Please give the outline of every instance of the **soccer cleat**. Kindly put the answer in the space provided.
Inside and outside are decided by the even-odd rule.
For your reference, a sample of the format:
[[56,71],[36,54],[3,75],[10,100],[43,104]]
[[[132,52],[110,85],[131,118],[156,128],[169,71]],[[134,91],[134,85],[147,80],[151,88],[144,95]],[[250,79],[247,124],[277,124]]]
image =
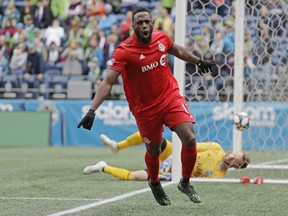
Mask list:
[[149,181],[149,185],[152,191],[153,195],[155,199],[160,205],[165,206],[171,205],[171,202],[169,198],[166,194],[164,190],[161,185],[160,183],[158,186],[152,186],[152,185]]
[[91,166],[87,166],[83,171],[84,174],[86,175],[91,174],[95,172],[102,172],[104,167],[108,165],[107,164],[105,161],[101,161],[97,163],[96,164]]
[[105,135],[103,133],[102,135],[101,133],[100,138],[103,143],[104,144],[110,147],[111,151],[115,154],[118,153],[119,149],[118,148],[117,142],[113,140],[112,140]]
[[181,181],[178,185],[178,189],[183,193],[187,195],[192,202],[197,203],[201,203],[201,200],[199,196],[196,191],[195,191],[193,186],[189,183],[181,183]]

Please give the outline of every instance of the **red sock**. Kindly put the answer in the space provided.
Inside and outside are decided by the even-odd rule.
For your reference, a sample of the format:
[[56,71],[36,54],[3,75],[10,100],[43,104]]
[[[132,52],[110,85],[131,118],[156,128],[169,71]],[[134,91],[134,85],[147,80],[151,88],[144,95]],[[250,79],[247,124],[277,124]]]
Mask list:
[[149,178],[151,183],[159,182],[159,176],[158,178],[159,170],[159,156],[154,156],[146,150],[145,159],[146,164]]
[[191,179],[192,172],[194,168],[197,157],[197,154],[196,145],[190,146],[186,146],[182,145],[181,154],[182,170],[182,174],[183,178]]

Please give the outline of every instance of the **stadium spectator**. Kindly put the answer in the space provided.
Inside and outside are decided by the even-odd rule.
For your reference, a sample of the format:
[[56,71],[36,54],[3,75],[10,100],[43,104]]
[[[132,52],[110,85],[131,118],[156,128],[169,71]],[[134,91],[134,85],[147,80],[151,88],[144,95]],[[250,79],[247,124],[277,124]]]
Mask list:
[[[21,82],[27,84],[29,89],[34,88],[34,89],[38,89],[40,85],[43,81],[44,75],[44,62],[40,53],[38,51],[37,53],[36,47],[34,43],[29,43],[27,44],[28,50],[28,55],[26,68],[23,81]],[[38,92],[33,92],[33,98],[37,98],[38,94]]]
[[8,59],[4,54],[2,50],[0,48],[0,77],[2,77],[8,74],[9,72],[9,63]]
[[[195,35],[193,39],[194,39],[193,50],[196,54],[197,53],[196,55],[202,58],[203,58],[204,54],[208,51],[209,47],[209,43],[202,37],[200,36],[202,35]],[[192,50],[191,48],[190,50]]]
[[15,27],[15,26],[12,25],[12,21],[9,19],[7,19],[5,23],[5,26],[2,28],[1,33],[3,36],[4,34],[7,40],[8,40],[13,37],[14,33],[15,34],[17,30]]
[[102,77],[101,76],[101,70],[98,62],[98,58],[97,57],[93,57],[87,64],[88,69],[89,67],[88,78],[93,85],[93,88],[96,89],[95,84],[95,83],[97,84],[99,79],[100,81]]
[[60,61],[60,48],[58,47],[57,46],[55,42],[53,40],[50,44],[50,45],[47,51],[48,51],[47,63],[53,66],[54,65],[58,62]]
[[27,35],[29,41],[32,42],[34,39],[34,31],[35,25],[33,23],[33,19],[31,15],[27,15],[26,17],[25,15],[24,22],[24,28],[28,35],[28,37]]
[[[204,142],[200,143],[197,143],[197,158],[195,167],[192,173],[192,177],[222,178],[226,175],[229,168],[233,168],[237,169],[242,168],[246,168],[250,160],[247,154],[242,152],[236,153],[226,153],[218,143],[212,142]],[[148,180],[147,170],[130,171],[125,169],[121,169],[114,167],[108,166],[105,162],[101,161],[94,165],[86,167],[83,171],[84,174],[91,174],[95,172],[103,172],[114,176],[122,180]],[[165,139],[164,144],[161,148],[160,160],[159,179],[171,181],[172,159],[172,143]],[[100,137],[104,145],[108,145],[114,154],[126,148],[134,146],[141,145],[143,142],[139,132],[137,132],[127,137],[124,141],[117,142],[102,134]]]
[[283,28],[288,24],[287,17],[288,16],[287,11],[288,8],[287,1],[285,2],[278,0],[271,0],[271,4],[269,4],[268,3],[267,8],[269,12],[269,25],[271,29],[272,30],[273,30],[275,36],[280,36],[280,38],[283,34],[284,33]]
[[39,37],[35,37],[34,40],[34,44],[37,52],[41,54],[42,58],[43,61],[46,62],[48,58],[48,53],[47,48],[44,43]]
[[170,38],[173,38],[174,32],[174,23],[172,19],[169,15],[168,10],[165,8],[160,7],[159,9],[160,11],[160,16],[157,16],[155,19],[154,24],[154,28],[165,32]]
[[213,39],[214,37],[215,31],[218,29],[223,27],[222,20],[222,19],[218,14],[214,13],[210,16],[207,26],[209,29],[210,35],[211,35],[210,39]]
[[166,9],[167,9],[168,13],[171,15],[172,10],[175,4],[175,0],[161,0],[161,6]]
[[213,32],[209,31],[212,30],[208,27],[210,26],[204,26],[202,29],[201,39],[202,38],[204,40],[210,45],[210,42],[211,44],[213,37],[212,39],[212,35],[214,35],[214,30]]
[[[0,17],[1,25],[6,23],[5,19],[17,23],[25,23],[24,29],[27,33],[22,34],[15,32],[16,24],[0,29],[0,34],[3,33],[6,35],[4,46],[0,44],[0,47],[7,58],[11,58],[12,50],[20,43],[34,42],[34,38],[40,44],[44,43],[47,50],[50,45],[45,36],[45,31],[49,31],[50,25],[46,27],[37,27],[34,32],[35,25],[32,23],[37,20],[34,16],[39,15],[38,17],[42,19],[42,23],[46,23],[46,18],[50,19],[57,18],[61,25],[67,33],[61,40],[61,46],[66,49],[68,45],[67,39],[77,38],[83,51],[87,49],[89,38],[93,34],[103,34],[99,29],[98,24],[99,15],[92,15],[96,19],[90,18],[91,7],[102,12],[102,16],[104,16],[104,5],[108,3],[112,6],[113,10],[121,4],[125,7],[117,10],[121,13],[117,22],[111,25],[110,31],[120,35],[120,42],[133,34],[131,11],[127,11],[127,18],[120,25],[119,21],[123,19],[124,15],[128,8],[135,8],[140,0],[117,1],[107,0],[85,0],[81,1],[82,9],[80,14],[71,20],[71,23],[65,22],[65,7],[72,2],[69,0],[33,0],[17,1],[15,5],[13,0],[10,0],[3,4],[3,9]],[[288,59],[285,50],[287,44],[286,35],[288,23],[286,10],[287,12],[288,4],[284,1],[274,0],[272,1],[262,1],[258,4],[257,1],[247,1],[245,12],[245,24],[251,35],[250,39],[245,39],[244,50],[245,48],[244,58],[245,65],[244,72],[247,78],[249,73],[255,80],[263,70],[268,72],[271,67],[276,67],[276,64],[286,65]],[[230,63],[234,57],[233,54],[235,14],[235,1],[216,1],[195,1],[188,1],[188,3],[192,3],[187,11],[189,15],[187,20],[199,21],[198,26],[188,22],[185,24],[190,25],[189,38],[193,39],[195,35],[201,35],[210,45],[214,39],[215,33],[224,29],[223,40],[225,49],[220,54],[216,54],[214,57],[221,65],[218,77],[211,74],[213,80],[205,80],[210,76],[205,76],[203,85],[202,83],[203,79],[199,76],[199,80],[193,78],[193,84],[194,80],[204,86],[198,88],[191,86],[191,92],[200,89],[203,94],[203,99],[207,97],[206,92],[211,85],[217,88],[227,88],[220,83],[227,75],[232,73],[233,79],[233,67]],[[163,6],[163,2],[169,3],[176,2],[173,0],[156,1],[145,1],[150,3],[149,8],[155,6],[153,13],[159,16],[158,8]],[[99,45],[102,52],[107,48],[109,34],[105,33],[105,35],[99,37]],[[102,62],[101,71],[106,69],[105,63],[107,59],[104,52],[105,62],[101,57],[97,56],[100,64]],[[173,69],[173,56],[169,55],[169,66]],[[47,16],[49,10],[51,9],[53,16]],[[197,51],[198,41],[193,44]],[[275,70],[271,76],[278,77]],[[247,52],[246,49],[251,49],[253,46],[253,52]],[[232,43],[226,41],[225,38],[231,39]],[[42,58],[46,59],[45,54],[42,53]],[[36,4],[43,6],[37,8]],[[82,64],[87,66],[87,62]],[[88,71],[86,66],[86,76]],[[210,84],[206,86],[206,81]],[[259,65],[260,69],[256,69]],[[94,6],[101,6],[97,8]]]
[[50,46],[51,42],[54,42],[57,47],[59,47],[61,46],[61,42],[62,40],[65,36],[65,32],[64,28],[60,26],[60,23],[58,19],[54,19],[51,26],[48,27],[44,35],[45,44],[47,47]]
[[104,63],[103,54],[103,50],[99,47],[98,43],[98,39],[97,35],[92,35],[89,39],[89,43],[87,48],[85,49],[83,63],[84,70],[84,74],[87,74],[88,72],[87,64],[93,57],[97,57],[99,66],[100,66],[101,68]]
[[37,5],[37,7],[34,16],[34,25],[39,28],[41,29],[45,29],[51,25],[53,20],[53,14],[50,7],[49,2],[49,0],[38,0]]
[[123,0],[106,0],[106,4],[107,3],[111,4],[113,8],[113,12],[114,14],[118,14],[121,13],[121,1]]
[[105,33],[105,31],[100,29],[98,32],[98,39],[99,37],[98,42],[98,46],[102,51],[103,52],[105,50],[109,43]]
[[[95,116],[95,111],[101,104],[109,94],[114,84],[117,80],[120,74],[122,74],[124,89],[129,105],[131,111],[135,118],[142,137],[145,142],[146,146],[145,162],[148,169],[149,185],[156,200],[160,205],[171,205],[170,200],[163,189],[158,177],[160,148],[163,140],[162,137],[163,123],[176,132],[182,142],[181,160],[182,160],[182,178],[178,185],[178,189],[189,197],[192,202],[197,203],[201,202],[200,198],[189,181],[197,158],[196,144],[193,123],[195,121],[191,114],[184,98],[180,96],[178,85],[170,69],[166,63],[166,56],[170,53],[183,60],[191,62],[198,65],[200,71],[207,74],[215,64],[214,62],[204,61],[188,52],[185,48],[175,44],[166,34],[158,30],[153,30],[153,25],[151,12],[145,8],[139,8],[133,11],[133,24],[134,34],[119,45],[116,49],[113,56],[113,62],[109,69],[109,72],[101,83],[95,96],[88,112],[79,123],[78,128],[82,126],[86,129],[91,130]],[[141,73],[134,73],[139,70]]]
[[29,75],[36,75],[37,78],[42,79],[43,77],[43,70],[44,66],[43,57],[42,59],[41,53],[37,52],[37,48],[34,43],[28,43],[27,48],[28,46],[28,56],[26,70],[26,76],[29,77],[31,76]]
[[18,40],[20,35],[23,34],[25,35],[25,40],[26,38],[27,33],[24,29],[24,24],[22,23],[17,23],[16,26],[16,31],[14,35],[13,36],[11,44],[13,44],[13,48],[14,46],[15,45],[19,43],[19,41]]
[[235,20],[232,18],[228,18],[230,19],[225,19],[224,22],[223,28],[219,28],[223,30],[225,34],[224,35],[224,43],[227,48],[227,51],[230,52],[233,50],[233,49],[230,47],[234,45],[235,39],[235,30],[234,26]]
[[118,24],[119,23],[115,23],[111,25],[111,30],[110,34],[115,34],[120,35],[120,30]]
[[118,22],[117,19],[116,15],[114,14],[113,13],[111,4],[105,4],[104,9],[104,16],[102,16],[99,20],[99,29],[100,29],[104,30],[106,35],[109,35],[111,32],[111,26],[116,23]]
[[246,30],[244,34],[244,55],[245,53],[246,57],[249,57],[254,50],[255,44],[252,39],[251,36],[250,32],[249,32]]
[[89,38],[92,34],[96,34],[98,31],[99,30],[98,25],[98,23],[99,25],[98,20],[95,15],[90,15],[88,19],[88,23],[85,28],[84,31],[84,33],[85,37]]
[[259,22],[258,39],[255,45],[256,45],[256,51],[255,49],[258,59],[258,64],[264,64],[270,61],[274,49],[272,45],[271,36],[269,27],[260,21]]
[[223,17],[227,16],[228,12],[228,10],[227,5],[231,6],[231,4],[232,0],[226,0],[225,2],[222,0],[212,0],[212,1],[216,8],[216,10],[221,17]]
[[82,7],[81,0],[69,0],[66,7],[65,14],[66,19],[70,20],[71,19],[75,16],[79,16],[80,18],[82,11]]
[[21,43],[17,45],[17,46],[14,50],[11,59],[10,64],[11,74],[19,75],[23,75],[25,72],[27,61],[28,54],[26,50],[26,46],[25,43]]
[[133,30],[132,25],[132,16],[133,12],[129,10],[126,13],[126,19],[122,20],[120,25],[120,29],[121,35],[120,34],[121,40],[122,41],[129,37],[130,35],[131,37],[131,30]]
[[51,0],[50,6],[51,8],[52,14],[53,12],[53,17],[60,19],[62,21],[66,19],[66,15],[65,15],[67,4],[68,6],[69,0],[60,0],[62,1],[56,0]]
[[62,73],[64,75],[82,75],[82,61],[84,56],[83,51],[79,46],[79,44],[77,40],[75,39],[71,39],[69,43],[69,46],[65,49],[61,55],[62,58],[64,58],[64,63]]
[[78,31],[81,26],[81,21],[80,17],[76,16],[74,17],[72,17],[74,18],[70,20],[70,27],[68,33],[68,39],[75,38],[77,37]]
[[77,39],[77,40],[79,44],[79,45],[82,49],[83,51],[88,45],[88,37],[85,36],[84,32],[84,28],[85,28],[83,23],[81,21],[80,24],[76,34],[74,38]]
[[111,34],[107,36],[107,40],[108,42],[106,46],[104,47],[103,52],[104,58],[104,62],[106,62],[110,59],[112,59],[113,54],[116,48],[119,44],[119,35],[114,33],[111,33]]
[[9,60],[11,56],[12,52],[11,54],[12,51],[9,45],[9,41],[7,40],[6,39],[5,35],[0,35],[0,50],[1,50],[3,55]]
[[6,25],[6,21],[9,20],[11,21],[11,26],[15,26],[20,20],[20,14],[19,10],[15,7],[15,2],[13,1],[9,1],[9,2],[5,10],[4,11],[2,22],[2,27],[5,27]]
[[210,50],[214,55],[221,54],[224,52],[226,52],[226,49],[223,38],[224,34],[223,30],[217,30],[213,40],[210,47]]
[[25,22],[25,18],[28,16],[32,16],[31,17],[35,14],[35,11],[32,10],[32,5],[31,7],[28,3],[28,5],[25,5],[22,9],[20,13],[21,13],[21,15],[20,22],[24,23]]
[[86,6],[86,10],[90,12],[90,14],[95,15],[99,18],[102,18],[104,15],[104,4],[103,0],[88,0]]

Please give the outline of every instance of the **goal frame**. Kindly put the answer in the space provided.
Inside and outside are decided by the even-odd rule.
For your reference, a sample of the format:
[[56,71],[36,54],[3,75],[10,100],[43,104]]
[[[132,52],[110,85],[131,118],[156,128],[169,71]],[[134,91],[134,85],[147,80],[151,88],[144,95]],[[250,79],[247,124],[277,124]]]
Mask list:
[[[235,44],[235,55],[234,86],[233,95],[234,93],[233,102],[233,112],[237,113],[243,110],[243,89],[244,49],[242,44],[244,44],[244,30],[245,22],[244,18],[245,14],[245,1],[241,0],[235,0],[235,25],[235,41],[237,41]],[[187,4],[187,0],[183,1],[175,1],[175,43],[185,47],[186,26]],[[181,157],[180,159],[181,151],[181,143],[177,135],[173,131],[172,136],[173,148],[172,157],[173,155],[172,167],[179,167],[179,169],[173,169],[172,176],[172,181],[177,182],[181,177]],[[179,59],[175,58],[174,65],[174,75],[178,82],[181,95],[185,95],[185,62]],[[233,137],[232,152],[238,152],[242,150],[242,133],[234,128],[233,131]],[[228,178],[222,179],[192,178],[191,181],[204,182],[229,182],[231,183],[240,182],[240,179],[226,179]],[[288,184],[288,180],[265,179],[264,180],[265,183],[273,183]],[[271,166],[259,166],[248,165],[247,169],[259,168],[260,167],[264,169],[271,169]]]

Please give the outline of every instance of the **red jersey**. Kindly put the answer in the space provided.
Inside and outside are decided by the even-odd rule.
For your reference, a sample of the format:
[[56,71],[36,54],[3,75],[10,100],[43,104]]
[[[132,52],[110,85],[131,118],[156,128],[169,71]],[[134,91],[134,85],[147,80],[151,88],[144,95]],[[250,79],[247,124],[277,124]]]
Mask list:
[[167,52],[171,47],[173,43],[171,39],[164,33],[158,30],[153,30],[152,37],[152,41],[148,44],[143,44],[138,41],[135,33],[120,44],[116,49],[113,56],[111,69],[115,70],[121,73],[123,81],[124,89],[131,112],[136,116],[141,112],[141,115],[148,115],[155,114],[172,101],[176,97],[180,95],[178,84],[171,71],[167,62]]

